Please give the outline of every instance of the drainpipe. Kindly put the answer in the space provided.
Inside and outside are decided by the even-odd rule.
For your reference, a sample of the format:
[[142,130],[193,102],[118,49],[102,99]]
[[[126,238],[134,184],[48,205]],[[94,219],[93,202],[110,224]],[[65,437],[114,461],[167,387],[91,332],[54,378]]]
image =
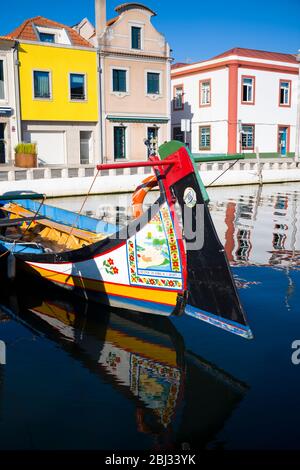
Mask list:
[[95,21],[96,37],[97,45],[98,67],[98,74],[99,96],[99,102],[98,106],[99,110],[100,140],[100,160],[102,164],[104,161],[104,152],[105,130],[105,120],[104,99],[104,86],[103,53],[103,48],[105,44],[106,16],[106,0],[95,0]]
[[297,60],[299,64],[298,83],[297,90],[297,110],[296,129],[295,152],[295,161],[298,165],[300,161],[300,49],[299,52],[296,57]]
[[21,117],[21,113],[20,92],[20,87],[19,68],[20,64],[19,59],[18,48],[18,44],[19,43],[15,42],[13,51],[14,73],[15,95],[16,118],[17,132],[17,136],[18,142],[22,142],[22,136]]
[[98,103],[99,123],[100,131],[99,135],[100,139],[100,162],[104,164],[104,140],[105,136],[104,125],[105,120],[104,122],[105,116],[104,118],[103,99],[103,74],[102,61],[101,50],[98,46],[97,51],[97,58],[98,80],[98,86],[99,94]]

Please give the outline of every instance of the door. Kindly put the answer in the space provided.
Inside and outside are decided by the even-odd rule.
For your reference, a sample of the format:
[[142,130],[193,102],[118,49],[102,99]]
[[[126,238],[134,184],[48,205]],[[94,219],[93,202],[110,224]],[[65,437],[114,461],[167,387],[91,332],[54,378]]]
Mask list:
[[288,133],[288,127],[282,127],[284,126],[280,127],[279,126],[278,135],[278,151],[282,157],[287,155]]
[[149,143],[148,148],[148,158],[152,155],[157,155],[158,149],[158,128],[156,127],[148,127],[147,134],[147,139]]
[[92,135],[93,135],[91,131],[80,131],[80,164],[88,164],[93,162],[93,140]]
[[0,164],[4,164],[6,162],[5,149],[5,142],[4,138],[5,132],[5,125],[4,123],[0,123]]
[[46,132],[29,132],[29,141],[37,143],[38,159],[42,164],[51,165],[62,165],[66,162],[65,153],[65,132]]

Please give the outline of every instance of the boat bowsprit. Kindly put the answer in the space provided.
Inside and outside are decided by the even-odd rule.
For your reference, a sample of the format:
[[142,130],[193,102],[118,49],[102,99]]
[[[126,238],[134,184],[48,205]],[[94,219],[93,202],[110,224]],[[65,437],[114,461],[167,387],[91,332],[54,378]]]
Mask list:
[[[42,195],[24,193],[20,194],[6,194],[0,197],[0,256],[4,258],[9,255],[15,258],[18,268],[25,268],[37,276],[88,298],[112,306],[145,313],[170,316],[184,313],[241,336],[251,339],[252,335],[246,319],[223,247],[217,236],[208,208],[208,197],[189,150],[180,142],[173,141],[160,146],[159,157],[152,157],[146,162],[125,162],[121,164],[98,165],[99,172],[112,168],[138,167],[153,167],[154,175],[143,182],[133,196],[135,218],[125,227],[118,227],[101,220],[46,205]],[[157,184],[160,194],[156,202],[144,212],[142,204],[144,195]]]

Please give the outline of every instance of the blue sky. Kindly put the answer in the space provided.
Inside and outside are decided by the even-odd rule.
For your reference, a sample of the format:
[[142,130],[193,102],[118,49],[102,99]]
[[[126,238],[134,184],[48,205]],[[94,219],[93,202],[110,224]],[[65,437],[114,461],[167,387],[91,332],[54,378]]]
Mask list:
[[[176,0],[140,0],[159,14],[153,21],[158,30],[166,36],[173,50],[173,56],[176,61],[194,61],[206,59],[233,47],[245,47],[273,51],[295,53],[300,49],[300,0],[253,0],[249,1],[235,0],[217,0],[213,2],[197,0],[180,1]],[[26,19],[31,17],[40,15],[72,26],[85,16],[94,21],[94,0],[34,0],[15,0],[11,3],[2,1],[0,20],[0,35],[8,33]],[[109,18],[115,16],[114,7],[123,1],[107,0]]]

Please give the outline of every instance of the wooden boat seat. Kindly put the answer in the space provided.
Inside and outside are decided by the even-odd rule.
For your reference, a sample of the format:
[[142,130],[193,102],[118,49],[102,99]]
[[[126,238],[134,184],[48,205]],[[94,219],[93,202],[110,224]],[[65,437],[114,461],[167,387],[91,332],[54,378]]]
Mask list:
[[34,220],[38,221],[39,220],[43,218],[40,216],[36,216],[38,217],[31,217],[13,218],[0,218],[0,226],[1,228],[5,228],[17,226],[24,223],[31,222]]
[[[43,239],[51,242],[52,248],[56,251],[61,251],[61,248],[77,249],[104,239],[108,235],[104,235],[101,233],[95,233],[62,224],[46,218],[40,215],[30,227],[30,231],[37,234]],[[18,218],[23,217],[24,219],[29,218],[28,223],[32,218],[32,212],[11,202],[8,206],[4,206],[4,210],[11,213],[12,220],[21,220]],[[24,225],[26,228],[26,221],[24,220]]]

